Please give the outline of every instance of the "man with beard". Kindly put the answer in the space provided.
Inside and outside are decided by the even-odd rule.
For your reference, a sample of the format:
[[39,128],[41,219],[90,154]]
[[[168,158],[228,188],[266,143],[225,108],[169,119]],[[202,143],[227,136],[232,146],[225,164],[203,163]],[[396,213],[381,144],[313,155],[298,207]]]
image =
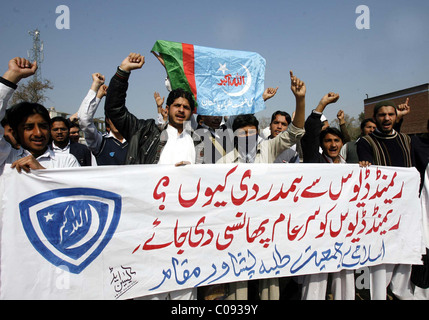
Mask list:
[[[411,148],[411,139],[408,135],[394,131],[394,126],[397,120],[398,113],[395,103],[391,101],[382,101],[375,105],[373,114],[373,118],[376,124],[376,130],[372,133],[361,138],[357,145],[357,149],[359,161],[366,161],[374,165],[382,166],[411,167],[413,163]],[[409,293],[409,287],[402,284],[409,283],[406,278],[409,278],[411,271],[411,265],[391,265],[383,264],[376,266],[370,267],[370,290],[372,299],[381,300],[385,300],[387,292],[386,289],[390,284],[393,294],[400,299],[405,298]],[[408,98],[406,103],[408,105]]]
[[358,155],[360,161],[367,161],[372,164],[377,165],[387,166],[408,167],[412,167],[411,146],[411,140],[409,136],[398,132],[393,129],[397,118],[397,109],[395,104],[390,101],[382,101],[375,106],[374,109],[373,118],[376,123],[376,130],[367,136],[362,137],[357,146]]

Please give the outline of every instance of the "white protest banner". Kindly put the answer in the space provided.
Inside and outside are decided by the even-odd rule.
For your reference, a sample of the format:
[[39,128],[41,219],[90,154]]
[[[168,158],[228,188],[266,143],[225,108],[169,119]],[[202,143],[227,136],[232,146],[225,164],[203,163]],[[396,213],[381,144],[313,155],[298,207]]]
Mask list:
[[379,167],[361,168],[356,165],[268,164],[195,165],[182,167],[163,165],[136,165],[130,166],[40,170],[27,174],[6,170],[3,176],[5,189],[2,202],[1,273],[1,299],[125,299],[198,286],[247,280],[337,271],[381,264],[420,264],[422,251],[421,210],[418,194],[419,175],[415,169]]

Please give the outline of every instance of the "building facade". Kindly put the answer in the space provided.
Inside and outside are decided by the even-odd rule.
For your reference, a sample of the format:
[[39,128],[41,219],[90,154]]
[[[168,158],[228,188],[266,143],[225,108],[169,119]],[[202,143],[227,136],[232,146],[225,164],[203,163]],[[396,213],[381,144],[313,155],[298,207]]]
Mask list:
[[374,106],[379,102],[387,100],[391,100],[397,105],[405,103],[406,99],[409,98],[409,105],[411,108],[410,114],[405,117],[401,128],[401,132],[411,135],[425,133],[427,132],[427,126],[429,118],[429,83],[385,94],[370,98],[364,100],[364,108],[365,118],[372,118]]

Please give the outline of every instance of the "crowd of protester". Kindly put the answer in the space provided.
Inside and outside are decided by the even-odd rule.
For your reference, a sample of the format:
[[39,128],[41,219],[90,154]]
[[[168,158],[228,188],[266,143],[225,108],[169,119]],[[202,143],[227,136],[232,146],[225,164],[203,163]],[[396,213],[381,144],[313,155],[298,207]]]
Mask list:
[[[391,101],[382,101],[375,106],[372,118],[366,119],[361,123],[361,134],[357,140],[351,140],[346,128],[343,111],[338,111],[339,128],[331,127],[323,116],[326,107],[332,108],[341,96],[337,93],[330,92],[323,96],[307,118],[305,112],[306,84],[290,71],[290,88],[296,103],[290,115],[285,109],[274,112],[269,127],[259,131],[259,122],[255,115],[249,114],[228,117],[200,115],[195,114],[195,102],[191,93],[181,89],[170,90],[164,106],[164,100],[158,92],[153,93],[158,115],[152,119],[139,119],[126,108],[126,97],[130,74],[143,67],[145,60],[141,54],[131,53],[121,62],[108,86],[102,73],[92,73],[92,84],[76,113],[69,119],[57,117],[51,119],[46,108],[40,104],[24,102],[8,107],[8,103],[20,80],[34,75],[38,65],[20,57],[10,59],[7,70],[0,79],[0,175],[6,166],[10,166],[19,172],[51,168],[116,165],[149,164],[168,164],[178,166],[198,164],[237,163],[281,163],[293,165],[299,163],[339,164],[358,163],[362,166],[416,167],[424,178],[428,162],[428,134],[412,137],[400,132],[401,122],[410,111],[409,100],[398,106]],[[141,299],[253,299],[276,300],[291,297],[298,299],[326,299],[328,293],[334,299],[356,299],[355,270],[343,270],[332,274],[322,273],[295,278],[276,278],[265,280],[246,281],[188,289],[145,297]],[[402,293],[411,286],[421,288],[421,297],[429,299],[426,256],[422,256],[425,265],[416,267],[409,265],[379,265],[368,269],[371,282],[370,299],[385,299],[390,294],[397,299],[408,298]],[[107,133],[99,132],[94,124],[94,116],[100,103],[105,96],[104,108]],[[273,98],[278,89],[267,88],[263,94],[264,101]],[[402,283],[407,289],[395,284],[395,291],[387,291],[390,283]],[[83,133],[84,143],[80,143],[79,132]]]

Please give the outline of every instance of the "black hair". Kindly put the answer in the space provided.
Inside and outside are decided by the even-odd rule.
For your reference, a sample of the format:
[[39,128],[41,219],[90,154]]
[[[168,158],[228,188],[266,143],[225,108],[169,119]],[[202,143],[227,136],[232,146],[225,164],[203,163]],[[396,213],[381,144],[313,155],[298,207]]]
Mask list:
[[70,129],[70,122],[65,118],[60,116],[56,116],[51,119],[51,127],[54,122],[63,122],[68,129]]
[[338,129],[334,127],[329,127],[321,131],[319,139],[319,142],[321,146],[324,138],[327,134],[331,134],[339,137],[344,144],[344,137],[341,131]]
[[181,97],[187,99],[189,103],[191,108],[191,112],[193,113],[195,108],[195,102],[193,96],[190,92],[180,88],[177,89],[173,90],[168,94],[166,105],[168,106],[172,105],[176,99]]
[[272,124],[275,119],[277,115],[280,115],[285,117],[288,124],[288,125],[290,124],[292,120],[291,121],[291,117],[287,112],[283,111],[279,111],[281,110],[274,112],[272,115],[270,124]]
[[257,130],[259,126],[259,122],[256,117],[252,114],[246,114],[244,115],[238,115],[235,119],[233,123],[233,130],[234,132],[238,129],[242,128],[246,126],[255,126]]
[[372,122],[372,123],[376,124],[374,119],[372,118],[367,118],[362,121],[360,127],[362,131],[368,122]]
[[16,132],[18,132],[18,127],[20,123],[30,116],[37,114],[41,115],[44,120],[50,125],[51,123],[51,119],[48,110],[43,106],[37,103],[25,102],[21,102],[11,107],[9,112],[7,116],[10,125],[12,129]]
[[68,119],[70,129],[75,127],[79,129],[80,131],[80,125],[78,123],[71,121]]
[[11,109],[6,109],[5,115],[3,119],[0,122],[1,126],[4,128],[6,125],[10,125],[8,118],[8,114],[10,113]]

